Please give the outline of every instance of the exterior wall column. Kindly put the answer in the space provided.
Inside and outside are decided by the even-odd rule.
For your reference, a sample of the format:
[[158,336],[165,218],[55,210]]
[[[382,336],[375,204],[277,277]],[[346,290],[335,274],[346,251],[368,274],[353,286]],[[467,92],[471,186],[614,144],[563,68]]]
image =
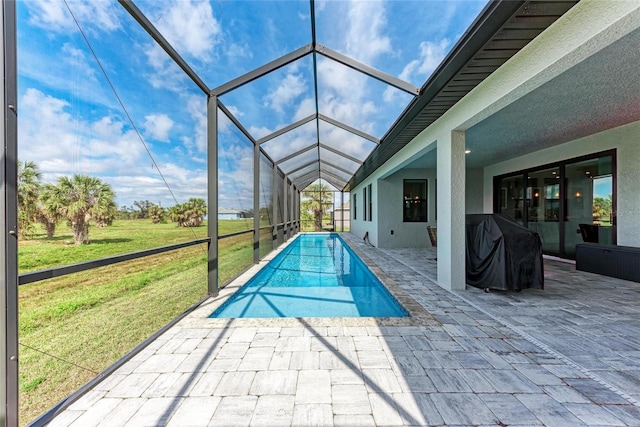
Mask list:
[[437,266],[438,284],[446,289],[455,290],[464,290],[466,285],[465,262],[466,251],[465,246],[465,131],[451,131],[450,134],[438,139],[437,146],[437,192],[438,196],[437,207]]

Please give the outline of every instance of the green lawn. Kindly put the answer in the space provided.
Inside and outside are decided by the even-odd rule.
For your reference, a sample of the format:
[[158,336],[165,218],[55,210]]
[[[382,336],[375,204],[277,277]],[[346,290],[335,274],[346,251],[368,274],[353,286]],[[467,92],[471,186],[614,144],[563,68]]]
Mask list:
[[[20,418],[24,425],[71,393],[175,317],[207,295],[207,252],[206,243],[182,249],[127,262],[21,286],[19,292],[20,388]],[[174,224],[153,224],[145,220],[122,220],[104,229],[92,228],[90,232],[91,245],[75,246],[70,231],[61,226],[54,239],[47,240],[43,234],[37,234],[33,240],[19,242],[19,269],[21,273],[152,248],[207,236],[207,226],[189,229],[179,228]],[[219,282],[223,284],[251,265],[253,257],[253,234],[249,233],[219,241]],[[252,228],[252,220],[219,221],[219,234]]]

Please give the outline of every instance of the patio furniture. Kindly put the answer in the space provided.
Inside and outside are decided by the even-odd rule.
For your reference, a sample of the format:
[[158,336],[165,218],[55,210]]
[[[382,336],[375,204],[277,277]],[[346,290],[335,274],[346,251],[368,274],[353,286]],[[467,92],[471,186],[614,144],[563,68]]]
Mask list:
[[518,291],[527,288],[544,289],[544,278],[542,258],[542,245],[539,235],[502,214],[467,214],[466,219],[466,280],[469,285],[483,289],[514,290]]
[[584,242],[593,243],[599,243],[599,226],[592,224],[579,224],[579,228],[582,238]]
[[612,245],[608,245],[593,243],[580,243],[576,245],[576,270],[589,272],[631,281],[640,282],[640,248],[635,247]]
[[429,237],[431,244],[433,247],[437,247],[437,227],[427,226],[427,229]]

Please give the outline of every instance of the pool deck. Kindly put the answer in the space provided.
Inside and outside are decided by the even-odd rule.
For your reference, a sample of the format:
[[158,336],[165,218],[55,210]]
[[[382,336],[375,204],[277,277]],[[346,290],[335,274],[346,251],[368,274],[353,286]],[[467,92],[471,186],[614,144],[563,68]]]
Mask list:
[[49,426],[304,426],[424,426],[428,425],[491,426],[639,426],[640,420],[640,284],[577,271],[572,264],[545,259],[545,291],[486,292],[473,288],[455,293],[435,285],[436,266],[433,249],[379,249],[370,247],[351,234],[342,235],[405,305],[409,303],[412,319],[208,319],[209,315],[255,268],[171,329],[59,415]]

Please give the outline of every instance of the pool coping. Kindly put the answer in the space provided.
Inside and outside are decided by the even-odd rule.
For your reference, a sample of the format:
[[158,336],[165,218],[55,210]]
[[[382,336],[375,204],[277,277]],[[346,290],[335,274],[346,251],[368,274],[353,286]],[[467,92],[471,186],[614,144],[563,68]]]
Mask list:
[[355,327],[364,326],[426,326],[440,324],[429,313],[364,253],[352,239],[352,235],[348,233],[332,232],[339,235],[342,239],[380,281],[387,290],[408,313],[408,317],[315,317],[293,318],[284,317],[266,318],[209,318],[210,315],[263,268],[274,258],[301,235],[308,234],[323,234],[321,233],[299,233],[263,258],[258,264],[253,265],[223,288],[219,289],[219,294],[206,300],[196,309],[179,322],[180,326],[191,327],[219,328],[262,327],[276,326],[280,327],[295,326],[302,323],[312,326],[351,326]]

